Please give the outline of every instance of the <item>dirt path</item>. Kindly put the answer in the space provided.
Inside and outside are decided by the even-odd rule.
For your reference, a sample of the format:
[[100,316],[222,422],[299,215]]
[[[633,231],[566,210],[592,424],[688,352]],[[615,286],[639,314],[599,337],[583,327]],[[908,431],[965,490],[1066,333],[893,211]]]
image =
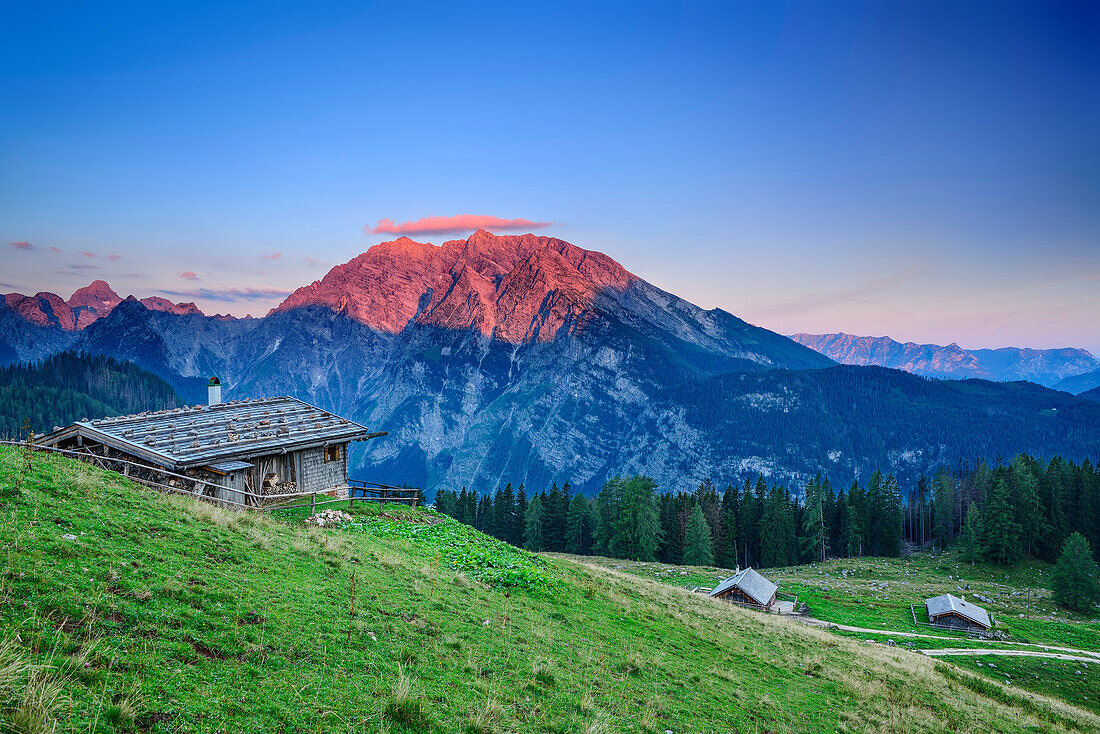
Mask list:
[[1015,657],[1029,657],[1044,658],[1091,663],[1100,663],[1100,658],[1092,655],[1075,655],[1063,653],[1026,650],[1014,650],[971,648],[945,648],[941,649],[925,649],[916,651],[928,656],[934,657],[947,656],[985,656],[989,655]]
[[810,617],[789,616],[802,623],[829,629],[837,629],[845,631],[887,635],[909,638],[918,638],[944,640],[952,640],[958,638],[900,631],[865,628],[830,622]]
[[[945,651],[931,650],[917,650],[929,655],[972,654],[976,655],[991,654],[1024,655],[1042,657],[1056,657],[1067,660],[1078,660],[1100,663],[1100,652],[1038,643],[1031,643],[973,639],[972,642],[981,645],[1019,646],[1039,649],[1037,650],[1000,650],[983,647],[969,648],[944,648]],[[803,623],[828,629],[835,629],[852,632],[885,635],[907,638],[917,638],[943,640],[956,640],[960,638],[908,632],[858,627],[830,622],[810,617],[790,616]]]

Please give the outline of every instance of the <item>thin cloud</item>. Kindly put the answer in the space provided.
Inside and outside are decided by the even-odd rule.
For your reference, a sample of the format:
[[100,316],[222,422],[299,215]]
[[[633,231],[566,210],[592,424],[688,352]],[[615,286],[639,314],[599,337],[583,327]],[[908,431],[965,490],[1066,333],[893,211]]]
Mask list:
[[192,271],[186,271],[179,273],[179,277],[185,279],[197,281],[202,279],[194,272]]
[[83,256],[87,258],[93,258],[97,256],[94,253],[86,251],[78,251],[78,254]]
[[29,250],[34,249],[34,246],[28,242],[24,241],[18,241],[14,242],[10,242],[10,246],[17,249],[25,250]]
[[274,260],[278,259],[282,257],[282,252],[276,252],[269,254],[265,252],[261,257],[265,260]]
[[824,308],[846,303],[873,304],[879,302],[873,297],[891,291],[930,272],[931,268],[925,267],[913,267],[901,272],[861,282],[846,288],[808,294],[789,301],[774,304],[756,309],[754,314],[757,318],[764,317],[773,318],[798,316],[814,312]]
[[106,258],[110,261],[117,261],[121,259],[121,256],[117,254],[113,253],[111,254],[106,256]]
[[436,216],[424,217],[414,221],[396,222],[390,219],[379,220],[373,227],[368,226],[364,228],[370,234],[439,234],[456,233],[480,229],[489,229],[498,231],[535,230],[551,226],[554,222],[540,222],[521,218],[509,219],[485,215]]
[[100,266],[87,264],[76,264],[68,266],[74,270],[97,270],[101,269]]
[[253,301],[262,301],[274,298],[285,298],[291,292],[283,288],[267,287],[250,287],[248,288],[201,288],[185,290],[160,289],[156,292],[164,295],[181,298],[199,299],[224,302]]
[[47,248],[54,252],[60,254],[64,252],[59,248],[55,246],[51,246]]

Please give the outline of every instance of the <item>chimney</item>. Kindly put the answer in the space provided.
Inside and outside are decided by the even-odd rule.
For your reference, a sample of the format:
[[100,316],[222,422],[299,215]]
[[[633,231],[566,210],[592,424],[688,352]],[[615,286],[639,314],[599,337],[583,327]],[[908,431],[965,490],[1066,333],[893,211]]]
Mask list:
[[209,379],[208,384],[208,405],[211,406],[217,405],[221,403],[221,384],[218,377],[214,376]]

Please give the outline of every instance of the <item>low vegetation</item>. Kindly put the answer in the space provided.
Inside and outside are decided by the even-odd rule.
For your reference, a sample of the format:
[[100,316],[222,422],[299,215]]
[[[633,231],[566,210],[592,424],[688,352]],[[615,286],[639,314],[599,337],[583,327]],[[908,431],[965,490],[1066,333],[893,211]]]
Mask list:
[[18,451],[4,448],[0,452],[0,554],[0,729],[25,732],[200,731],[266,732],[270,731],[663,732],[946,731],[1031,732],[1096,730],[1100,720],[1082,709],[986,680],[987,692],[943,671],[944,664],[900,649],[854,641],[705,599],[682,589],[588,563],[533,557],[432,512],[356,507],[351,520],[324,527],[308,526],[290,510],[279,516],[232,512],[181,497],[166,497],[137,487],[120,477],[61,457],[34,455],[27,467]]

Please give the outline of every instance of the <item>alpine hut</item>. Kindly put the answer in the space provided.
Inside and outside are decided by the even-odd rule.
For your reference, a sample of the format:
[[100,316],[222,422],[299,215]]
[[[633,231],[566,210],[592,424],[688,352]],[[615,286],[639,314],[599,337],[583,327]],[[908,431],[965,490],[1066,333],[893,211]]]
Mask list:
[[981,607],[950,594],[945,594],[933,598],[927,599],[925,603],[929,619],[934,626],[967,631],[982,631],[989,630],[992,626],[990,618],[986,610]]
[[710,592],[709,596],[733,603],[755,607],[766,611],[775,603],[778,586],[765,578],[749,566],[722,582]]
[[[204,495],[238,504],[253,505],[268,504],[268,497],[278,501],[279,496],[315,492],[339,497],[347,494],[349,485],[347,449],[350,443],[385,435],[292,397],[281,397],[220,402],[220,384],[211,379],[208,404],[139,414],[80,421],[35,439],[35,444],[77,451],[105,464],[114,458],[149,466],[149,479],[160,469],[197,480],[196,487],[208,482]],[[144,471],[126,466],[127,473]],[[178,482],[178,476],[164,481]]]

